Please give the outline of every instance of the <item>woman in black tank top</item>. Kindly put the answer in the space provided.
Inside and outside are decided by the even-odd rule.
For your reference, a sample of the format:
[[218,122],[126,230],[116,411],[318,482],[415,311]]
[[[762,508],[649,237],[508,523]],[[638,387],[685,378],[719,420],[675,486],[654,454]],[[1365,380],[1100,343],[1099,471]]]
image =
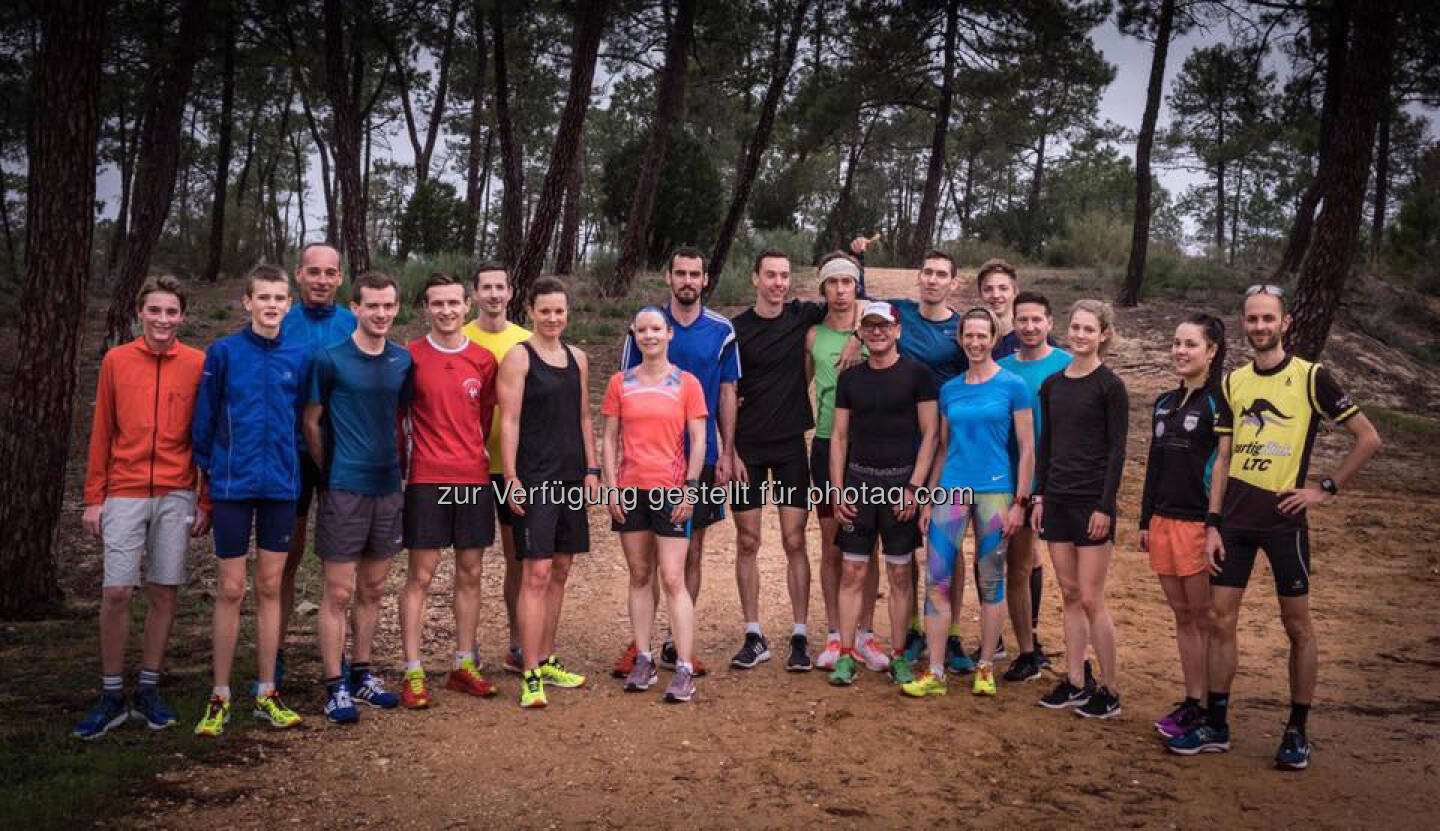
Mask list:
[[555,635],[573,555],[590,549],[587,505],[599,499],[598,464],[588,400],[588,361],[584,352],[561,341],[568,317],[568,293],[563,281],[548,276],[535,282],[528,307],[535,334],[518,349],[510,349],[501,363],[498,386],[501,436],[500,449],[507,491],[500,497],[510,504],[516,553],[524,572],[516,608],[523,663],[521,707],[536,708],[547,705],[544,685],[568,688],[584,685],[585,677],[566,670],[554,653]]

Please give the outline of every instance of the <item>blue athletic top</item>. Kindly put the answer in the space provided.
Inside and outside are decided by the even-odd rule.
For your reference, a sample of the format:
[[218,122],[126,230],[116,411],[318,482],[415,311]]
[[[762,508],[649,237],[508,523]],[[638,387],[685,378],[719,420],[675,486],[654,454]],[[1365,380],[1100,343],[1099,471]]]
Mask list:
[[[707,410],[707,444],[705,454],[705,465],[714,465],[718,457],[718,425],[719,397],[722,384],[736,382],[742,375],[734,328],[729,319],[703,306],[700,314],[692,324],[684,326],[673,317],[668,303],[662,310],[674,332],[668,350],[668,358],[671,363],[694,376],[701,383]],[[644,358],[634,343],[633,334],[628,334],[623,345],[620,366],[622,371],[639,365]],[[688,433],[686,450],[688,454]]]
[[324,347],[332,345],[350,336],[356,328],[356,317],[350,309],[334,304],[312,307],[298,302],[290,308],[282,322],[281,337],[288,341],[297,341],[306,345],[312,355]]
[[929,367],[934,375],[937,388],[964,371],[963,355],[956,340],[956,330],[961,317],[952,311],[946,320],[937,322],[926,319],[921,313],[920,303],[912,299],[897,298],[888,300],[898,313],[901,329],[898,347],[901,355],[917,361]]
[[1013,493],[1015,485],[1008,449],[1014,412],[1031,408],[1031,396],[1022,378],[1002,368],[990,380],[977,384],[967,383],[964,376],[957,376],[940,389],[939,412],[949,426],[947,452],[939,485],[943,488],[970,487],[975,493]]
[[[1042,406],[1038,397],[1039,390],[1044,381],[1052,375],[1063,370],[1072,361],[1072,355],[1062,349],[1052,347],[1052,351],[1045,358],[1034,361],[1022,361],[1018,352],[998,360],[999,365],[1006,370],[1020,377],[1024,382],[1033,404],[1032,413],[1034,441],[1037,457],[1042,428]],[[1009,451],[1013,473],[1018,461],[1019,447],[1012,430],[1009,442]]]
[[327,487],[368,495],[384,495],[401,490],[401,471],[398,447],[398,412],[409,404],[413,394],[413,361],[407,349],[389,341],[380,355],[367,355],[349,337],[340,342],[321,349],[313,361],[308,402],[324,405],[323,426],[326,438]]

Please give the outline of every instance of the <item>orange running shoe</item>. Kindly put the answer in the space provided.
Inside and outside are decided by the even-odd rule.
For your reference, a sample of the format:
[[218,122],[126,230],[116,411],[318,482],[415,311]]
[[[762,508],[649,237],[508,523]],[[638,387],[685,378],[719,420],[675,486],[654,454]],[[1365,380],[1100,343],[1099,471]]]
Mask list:
[[615,663],[612,668],[612,677],[623,679],[627,677],[634,668],[638,650],[636,645],[632,640],[623,654]]
[[445,688],[452,691],[462,692],[472,696],[481,697],[489,697],[495,695],[497,691],[495,685],[484,678],[472,661],[462,661],[461,667],[453,670],[448,675]]

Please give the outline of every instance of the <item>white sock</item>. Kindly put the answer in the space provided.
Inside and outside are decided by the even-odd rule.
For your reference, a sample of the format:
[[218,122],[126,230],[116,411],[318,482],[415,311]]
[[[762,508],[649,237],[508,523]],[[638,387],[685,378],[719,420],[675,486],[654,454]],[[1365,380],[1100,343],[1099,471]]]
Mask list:
[[676,666],[677,670],[683,670],[691,672],[693,675],[693,667],[690,662],[682,661],[677,661]]
[[805,636],[807,633],[807,625],[804,623],[794,623],[792,629],[792,635],[796,635]]
[[218,685],[213,688],[212,694],[214,697],[218,697],[225,701],[229,701],[231,698],[231,691],[229,685]]
[[406,661],[406,671],[409,672],[422,669],[422,662],[418,660],[414,661]]
[[943,664],[938,665],[932,663],[930,667],[930,672],[939,680],[944,680],[945,672]]
[[744,630],[746,634],[761,634],[760,622],[746,622],[744,625]]
[[275,686],[273,682],[257,682],[257,697],[264,697],[275,691]]

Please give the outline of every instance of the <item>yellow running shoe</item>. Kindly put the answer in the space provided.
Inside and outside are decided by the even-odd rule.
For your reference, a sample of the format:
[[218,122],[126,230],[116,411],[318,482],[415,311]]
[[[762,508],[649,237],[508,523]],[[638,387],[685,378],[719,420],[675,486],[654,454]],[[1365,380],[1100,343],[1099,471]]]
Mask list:
[[404,683],[401,688],[401,704],[408,709],[422,709],[430,707],[433,703],[426,684],[426,677],[423,669],[406,670]]
[[540,669],[527,671],[522,677],[522,685],[520,702],[521,708],[534,709],[545,708],[548,704],[544,690],[544,684]]
[[194,731],[195,735],[213,737],[217,737],[223,734],[225,726],[229,721],[231,710],[231,702],[227,699],[223,699],[218,696],[212,696],[208,704],[204,715]]
[[301,717],[283,703],[276,691],[272,691],[266,694],[256,697],[254,714],[256,718],[268,721],[274,728],[285,729],[298,725],[301,721]]
[[987,662],[982,662],[977,665],[971,694],[978,695],[994,696],[997,694],[992,665]]
[[577,688],[583,686],[586,681],[585,676],[574,673],[565,669],[556,656],[552,654],[537,668],[544,683],[562,688]]
[[927,671],[917,679],[901,686],[903,694],[913,697],[940,696],[948,694],[948,688],[943,678],[938,677],[932,673]]

